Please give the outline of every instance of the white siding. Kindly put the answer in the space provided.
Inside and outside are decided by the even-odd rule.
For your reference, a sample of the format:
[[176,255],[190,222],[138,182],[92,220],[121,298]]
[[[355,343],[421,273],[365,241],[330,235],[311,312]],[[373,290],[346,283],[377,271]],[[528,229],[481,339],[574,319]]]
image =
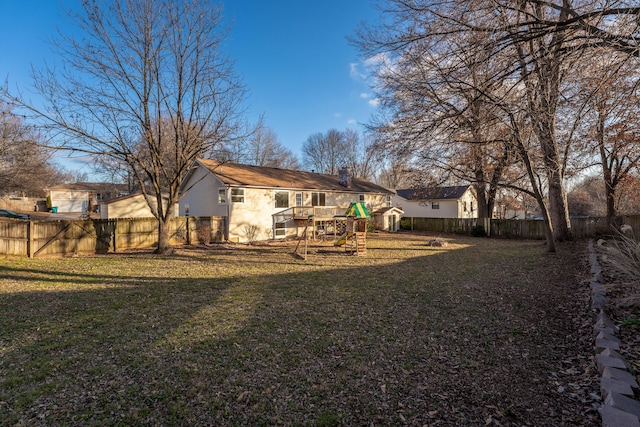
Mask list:
[[52,207],[57,207],[58,212],[88,212],[89,196],[89,192],[82,190],[52,190],[50,193]]
[[[471,190],[467,190],[460,199],[450,200],[447,199],[433,200],[439,204],[439,209],[433,209],[431,200],[427,201],[419,201],[407,200],[397,195],[393,196],[392,203],[394,207],[398,207],[404,211],[404,217],[410,217],[433,218],[477,218],[477,202]],[[464,211],[464,202],[467,202],[467,212]],[[473,212],[471,209],[471,203],[473,203]]]
[[[185,206],[189,205],[189,216],[221,216],[226,217],[228,213],[226,204],[218,204],[218,189],[225,187],[218,179],[204,168],[201,167],[196,170],[187,183],[183,184],[183,188],[188,190],[181,198],[179,202],[179,212],[181,216],[185,216]],[[229,203],[229,196],[227,193],[227,203]]]

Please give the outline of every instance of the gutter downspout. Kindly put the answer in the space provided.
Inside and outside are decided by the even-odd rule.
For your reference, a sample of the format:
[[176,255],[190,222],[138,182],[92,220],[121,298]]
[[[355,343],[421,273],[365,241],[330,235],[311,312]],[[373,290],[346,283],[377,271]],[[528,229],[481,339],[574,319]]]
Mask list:
[[227,185],[225,189],[225,197],[227,201],[227,214],[225,223],[224,228],[224,240],[227,241],[229,240],[230,221],[231,219],[231,200],[230,185]]

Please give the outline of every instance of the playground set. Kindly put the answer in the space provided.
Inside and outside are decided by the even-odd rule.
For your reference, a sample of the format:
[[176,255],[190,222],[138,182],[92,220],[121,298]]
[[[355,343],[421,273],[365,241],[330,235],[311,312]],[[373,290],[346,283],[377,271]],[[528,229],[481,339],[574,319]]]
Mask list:
[[[367,220],[370,215],[364,203],[360,202],[352,202],[346,211],[344,215],[337,215],[332,218],[334,233],[337,237],[333,244],[334,247],[343,247],[348,254],[361,256],[366,254],[366,246]],[[294,252],[306,260],[308,249],[308,239],[315,237],[313,230],[316,229],[316,220],[313,216],[309,216],[304,226],[304,230],[299,239]],[[302,255],[297,252],[301,244],[304,240],[304,251]],[[338,237],[338,230],[342,233]]]

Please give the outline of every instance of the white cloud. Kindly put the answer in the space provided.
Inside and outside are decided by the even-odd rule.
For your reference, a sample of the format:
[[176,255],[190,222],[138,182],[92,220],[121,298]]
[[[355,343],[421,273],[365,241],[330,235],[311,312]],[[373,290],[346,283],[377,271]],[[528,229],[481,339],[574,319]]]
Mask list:
[[360,70],[360,64],[358,63],[351,63],[349,64],[350,70],[350,77],[355,80],[366,81],[367,79],[367,75],[361,71]]
[[378,107],[380,103],[380,99],[378,98],[374,98],[370,100],[369,99],[368,104],[373,107]]
[[347,123],[347,124],[352,125],[357,124],[357,121],[354,119],[352,118],[348,120]]
[[340,118],[342,117],[342,113],[338,112],[336,112],[333,114],[335,118]]
[[368,99],[371,95],[368,93],[363,93],[365,92],[359,94],[360,98],[364,99]]
[[364,60],[364,64],[366,68],[374,67],[378,66],[382,64],[387,64],[390,62],[387,54],[385,53],[380,53]]

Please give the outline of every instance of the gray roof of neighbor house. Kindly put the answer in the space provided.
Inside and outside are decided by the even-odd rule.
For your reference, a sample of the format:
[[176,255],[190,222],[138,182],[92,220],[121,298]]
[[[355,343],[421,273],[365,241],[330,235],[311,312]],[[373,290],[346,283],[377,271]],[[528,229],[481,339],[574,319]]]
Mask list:
[[432,188],[414,189],[402,189],[396,190],[396,194],[401,197],[408,200],[448,200],[458,199],[464,195],[464,193],[471,187],[468,185],[464,185],[462,186],[449,186]]
[[239,164],[226,162],[222,163],[213,160],[199,159],[196,162],[214,173],[224,183],[231,186],[237,186],[279,188],[327,191],[331,190],[335,191],[361,193],[377,193],[388,194],[393,192],[385,188],[362,179],[351,178],[351,185],[347,187],[339,184],[339,176],[292,170]]

